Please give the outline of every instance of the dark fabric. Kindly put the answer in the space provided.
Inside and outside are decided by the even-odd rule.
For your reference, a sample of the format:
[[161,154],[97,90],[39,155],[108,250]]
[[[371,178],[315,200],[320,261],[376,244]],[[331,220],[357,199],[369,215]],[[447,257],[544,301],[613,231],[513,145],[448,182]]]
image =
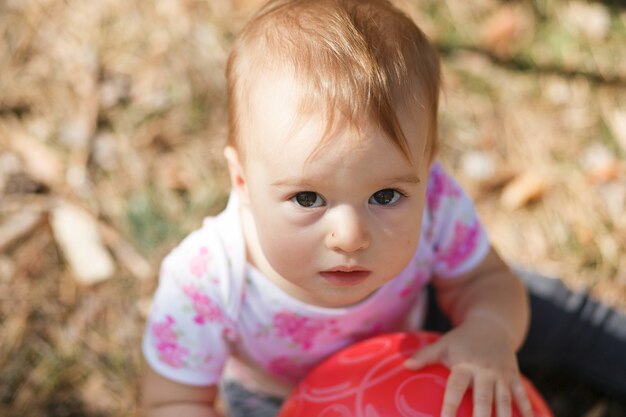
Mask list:
[[[523,279],[529,292],[531,312],[531,322],[526,340],[518,354],[518,358],[522,372],[529,372],[535,370],[562,372],[579,379],[606,393],[626,397],[626,316],[595,300],[585,293],[573,292],[563,285],[561,281],[523,270],[515,269],[516,274]],[[435,301],[434,288],[429,288],[429,305],[425,325],[426,329],[444,332],[450,329],[451,325]]]
[[282,399],[269,396],[250,391],[245,388],[236,382],[232,381],[225,381],[222,385],[222,393],[227,405],[229,417],[275,417],[282,403]]

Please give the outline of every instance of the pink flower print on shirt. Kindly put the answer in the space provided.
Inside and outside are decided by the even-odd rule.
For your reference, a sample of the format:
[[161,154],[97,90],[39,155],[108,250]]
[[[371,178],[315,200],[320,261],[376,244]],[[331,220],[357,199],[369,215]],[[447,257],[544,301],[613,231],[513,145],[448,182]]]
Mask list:
[[419,269],[413,272],[413,276],[411,280],[407,281],[403,287],[397,295],[401,298],[405,298],[416,293],[418,290],[424,286],[428,279],[426,273]]
[[295,360],[294,358],[281,356],[273,359],[268,366],[269,372],[278,377],[292,382],[296,382],[309,372],[312,365],[305,365]]
[[472,226],[469,226],[460,221],[455,222],[454,234],[454,238],[448,247],[443,249],[438,258],[447,265],[451,269],[456,268],[472,254],[476,248],[478,242],[479,232],[479,225],[476,220]]
[[224,322],[224,316],[222,311],[219,306],[214,303],[207,295],[202,293],[197,287],[191,284],[183,286],[184,293],[191,299],[195,313],[194,322],[201,325],[207,322]]
[[196,255],[193,256],[190,262],[189,267],[191,274],[197,277],[202,277],[207,272],[208,268],[209,255],[209,251],[207,247],[201,247]]
[[177,335],[174,331],[175,319],[169,315],[161,322],[157,322],[152,325],[152,334],[156,348],[159,353],[159,359],[165,363],[173,367],[178,368],[182,367],[184,363],[183,361],[190,351],[178,344]]
[[353,343],[356,343],[366,339],[368,339],[386,332],[387,330],[387,323],[380,322],[371,322],[367,324],[365,328],[360,332],[356,333],[352,336]]
[[237,332],[233,329],[229,327],[225,327],[222,331],[222,337],[226,340],[232,343],[236,343],[240,340],[239,339]]
[[275,315],[273,319],[273,325],[278,334],[278,337],[284,337],[290,339],[304,350],[309,350],[313,345],[314,338],[324,327],[324,323],[310,318],[289,312],[280,312]]
[[427,189],[427,204],[430,211],[435,212],[439,207],[442,199],[447,196],[450,197],[459,197],[461,194],[459,187],[450,179],[439,165],[434,165],[431,171]]
[[401,298],[406,298],[419,288],[420,284],[415,282],[413,282],[408,284],[399,292],[398,296]]

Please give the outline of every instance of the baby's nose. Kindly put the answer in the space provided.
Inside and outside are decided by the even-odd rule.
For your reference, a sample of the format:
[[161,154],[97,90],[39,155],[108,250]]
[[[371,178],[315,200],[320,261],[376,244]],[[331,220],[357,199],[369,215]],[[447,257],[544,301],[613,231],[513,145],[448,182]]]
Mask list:
[[353,252],[369,248],[371,238],[364,215],[349,206],[335,208],[336,212],[330,229],[326,238],[326,243],[329,248],[333,250],[345,252]]

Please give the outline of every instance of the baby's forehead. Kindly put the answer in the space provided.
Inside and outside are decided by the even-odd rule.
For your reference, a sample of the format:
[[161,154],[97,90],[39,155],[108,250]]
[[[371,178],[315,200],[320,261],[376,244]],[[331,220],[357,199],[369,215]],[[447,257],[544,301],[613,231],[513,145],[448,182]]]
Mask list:
[[[246,90],[246,98],[242,101],[240,146],[244,148],[248,157],[262,156],[269,152],[278,152],[286,146],[303,146],[301,150],[312,157],[322,150],[342,149],[346,147],[358,148],[360,139],[364,133],[370,134],[375,131],[380,140],[392,143],[404,152],[409,150],[401,148],[400,139],[382,127],[383,119],[363,104],[364,111],[353,114],[343,111],[320,95],[307,94],[307,85],[290,68],[283,68],[278,70],[257,72],[257,81]],[[300,141],[305,136],[306,141]]]
[[[368,123],[378,123],[377,116],[369,107],[369,101],[367,97],[344,97],[324,91],[318,87],[316,80],[309,80],[306,75],[298,74],[290,65],[280,66],[275,65],[268,69],[260,69],[256,71],[247,88],[242,89],[243,93],[240,102],[242,106],[239,110],[243,119],[253,124],[258,121],[271,119],[276,127],[288,130],[292,130],[315,122],[328,135],[334,130],[348,126],[357,130],[362,130]],[[351,106],[361,111],[350,112]],[[342,85],[337,85],[334,89],[341,89]]]
[[269,122],[276,130],[275,134],[280,130],[287,130],[296,122],[300,123],[305,117],[302,107],[303,99],[303,88],[291,71],[284,69],[276,69],[271,71],[265,70],[258,71],[248,88],[245,88],[241,100],[240,114],[243,122],[254,128],[262,122]]

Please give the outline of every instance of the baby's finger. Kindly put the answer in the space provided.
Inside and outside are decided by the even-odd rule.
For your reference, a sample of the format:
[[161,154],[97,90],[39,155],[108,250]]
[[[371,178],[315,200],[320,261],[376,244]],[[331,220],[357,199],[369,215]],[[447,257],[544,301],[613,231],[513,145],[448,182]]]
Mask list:
[[411,358],[407,359],[404,363],[405,367],[413,370],[417,370],[425,366],[432,364],[440,363],[442,358],[443,345],[439,343],[434,343],[423,348],[416,352]]
[[512,405],[511,400],[511,393],[508,386],[504,383],[499,380],[496,384],[495,398],[496,408],[496,417],[511,417],[511,409]]
[[533,417],[534,413],[533,414],[532,406],[528,397],[526,390],[522,381],[518,378],[511,384],[511,388],[513,395],[515,401],[518,409],[523,417]]
[[473,390],[473,417],[490,417],[491,413],[494,393],[494,382],[492,377],[476,375],[474,379]]
[[472,374],[466,370],[457,370],[451,372],[448,378],[443,401],[441,417],[451,417],[455,416],[460,403],[472,380]]

